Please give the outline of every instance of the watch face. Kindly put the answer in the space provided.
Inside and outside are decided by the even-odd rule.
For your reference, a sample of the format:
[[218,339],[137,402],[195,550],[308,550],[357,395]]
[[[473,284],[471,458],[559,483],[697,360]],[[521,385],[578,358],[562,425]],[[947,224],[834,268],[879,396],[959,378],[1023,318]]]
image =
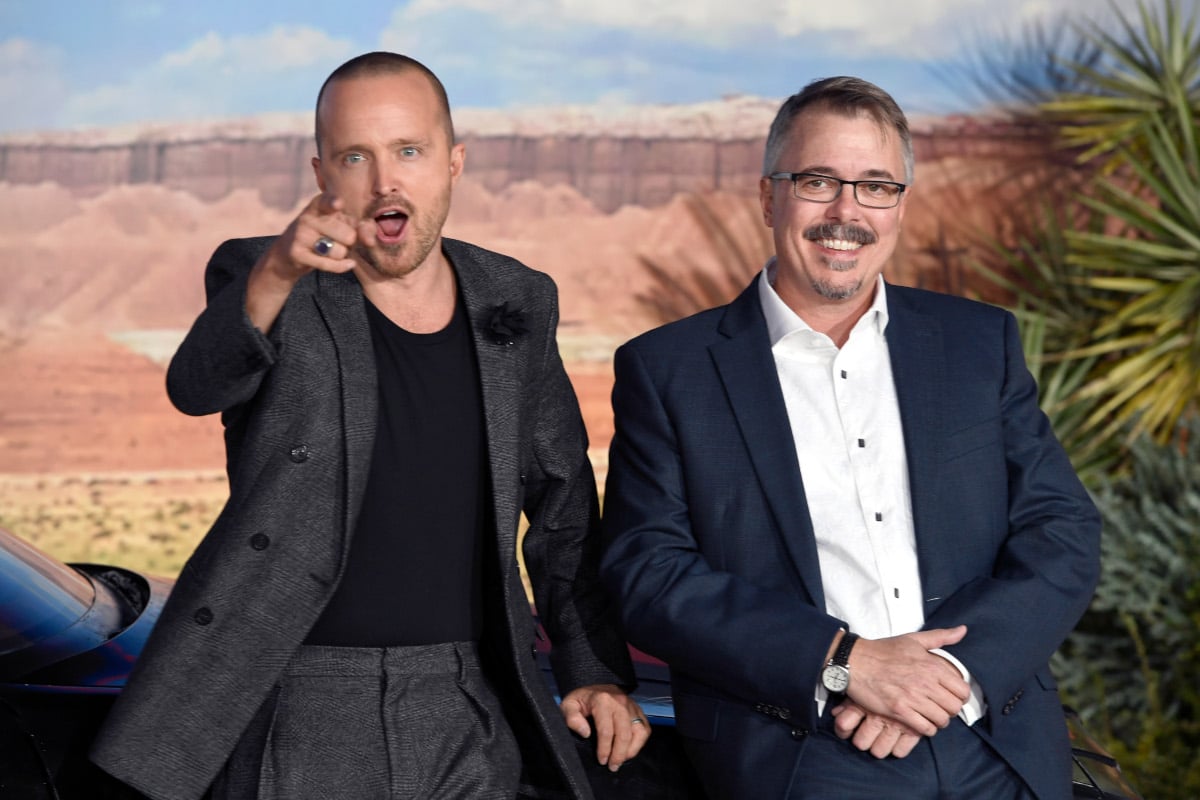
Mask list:
[[843,693],[848,686],[850,675],[849,671],[846,667],[834,665],[829,665],[824,668],[822,675],[822,684],[829,692],[836,693]]

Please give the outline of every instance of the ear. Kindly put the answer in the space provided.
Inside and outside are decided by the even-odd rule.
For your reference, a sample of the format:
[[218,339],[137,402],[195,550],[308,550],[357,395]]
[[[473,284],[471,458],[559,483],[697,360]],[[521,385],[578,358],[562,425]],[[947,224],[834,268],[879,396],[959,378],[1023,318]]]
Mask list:
[[773,227],[773,191],[775,182],[766,177],[760,178],[760,203],[762,210],[764,224],[768,227]]
[[466,149],[464,143],[458,143],[453,146],[450,153],[449,166],[452,186],[454,185],[462,174],[465,164],[465,155]]
[[312,156],[311,163],[313,170],[317,185],[323,194],[326,190],[325,182],[320,169],[321,163],[321,159],[317,156]]

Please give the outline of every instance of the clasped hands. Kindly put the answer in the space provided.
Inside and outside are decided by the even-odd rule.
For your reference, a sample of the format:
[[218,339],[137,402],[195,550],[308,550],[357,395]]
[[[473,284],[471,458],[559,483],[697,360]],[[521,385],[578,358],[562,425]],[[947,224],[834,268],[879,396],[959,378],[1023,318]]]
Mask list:
[[970,687],[954,664],[930,651],[957,643],[966,636],[966,625],[948,629],[934,629],[877,640],[860,639],[851,651],[849,663],[851,679],[846,700],[831,709],[836,734],[843,739],[851,739],[854,746],[878,758],[907,756],[923,736],[933,736],[957,715],[970,695]]

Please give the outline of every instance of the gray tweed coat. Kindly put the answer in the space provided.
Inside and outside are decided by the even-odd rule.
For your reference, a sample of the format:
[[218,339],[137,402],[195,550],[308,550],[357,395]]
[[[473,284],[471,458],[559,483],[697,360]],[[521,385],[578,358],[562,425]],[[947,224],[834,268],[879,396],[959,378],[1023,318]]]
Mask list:
[[[214,254],[206,271],[207,304],[169,366],[168,393],[179,410],[196,415],[223,412],[231,498],[186,565],[129,682],[93,746],[92,757],[102,768],[156,800],[192,800],[203,795],[338,585],[366,483],[376,421],[378,387],[361,288],[353,274],[311,273],[298,282],[268,337],[253,327],[243,310],[247,274],[270,238],[226,241]],[[442,245],[456,272],[474,336],[482,387],[490,471],[492,535],[500,565],[489,582],[489,606],[501,622],[492,626],[493,677],[524,752],[527,785],[536,796],[587,798],[590,792],[569,733],[531,657],[535,631],[518,572],[515,541],[522,509],[530,521],[523,549],[541,619],[551,636],[555,677],[563,694],[583,684],[633,684],[628,652],[610,624],[596,576],[596,494],[580,412],[556,348],[557,294],[552,279],[499,254],[447,238]],[[494,340],[488,322],[503,303],[523,313],[527,330],[507,344]]]

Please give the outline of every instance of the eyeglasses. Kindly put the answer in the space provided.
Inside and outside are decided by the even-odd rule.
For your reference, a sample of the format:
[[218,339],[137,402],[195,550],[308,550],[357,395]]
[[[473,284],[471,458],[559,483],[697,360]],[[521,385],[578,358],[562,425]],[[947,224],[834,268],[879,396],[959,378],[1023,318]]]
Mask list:
[[907,186],[902,183],[872,179],[852,181],[814,173],[802,172],[798,173],[778,172],[767,176],[772,180],[788,180],[792,182],[793,196],[798,199],[817,203],[831,203],[839,197],[844,186],[848,185],[852,186],[855,199],[861,205],[868,208],[885,209],[897,206]]

